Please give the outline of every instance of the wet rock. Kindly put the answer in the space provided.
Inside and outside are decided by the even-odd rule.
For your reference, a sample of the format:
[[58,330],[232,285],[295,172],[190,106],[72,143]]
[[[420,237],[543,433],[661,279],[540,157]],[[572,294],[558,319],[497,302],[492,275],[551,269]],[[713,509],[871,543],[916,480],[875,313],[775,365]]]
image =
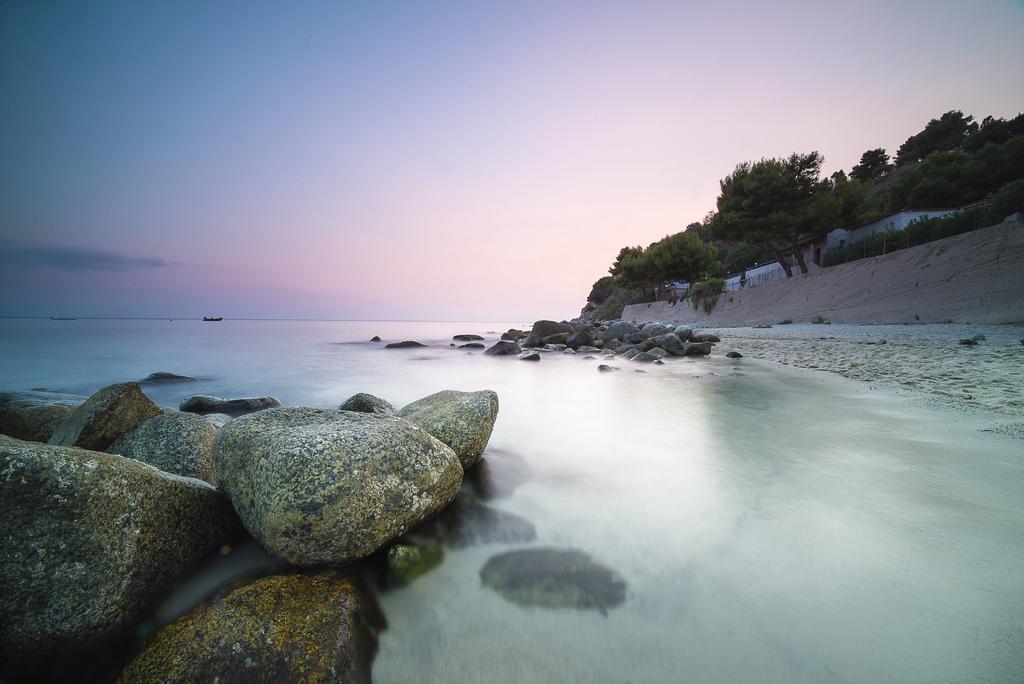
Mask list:
[[693,327],[689,326],[678,326],[672,331],[681,341],[685,342],[690,341],[694,333]]
[[0,656],[30,656],[91,647],[134,622],[206,556],[239,532],[239,524],[226,497],[206,482],[172,475],[133,459],[78,448],[54,446],[0,437],[0,517],[4,522],[4,532],[0,537],[0,573],[4,578],[4,599],[0,604]]
[[380,337],[375,335],[375,336],[372,337],[370,341],[373,342],[381,342],[382,340]]
[[566,351],[567,347],[565,344],[555,343],[550,344],[545,344],[544,349],[546,351],[561,352]]
[[16,391],[0,392],[0,433],[24,440],[46,442],[50,439],[56,429],[70,414],[74,409],[85,401],[86,397],[77,395],[35,390],[33,391]]
[[593,347],[594,339],[593,333],[589,330],[585,329],[568,336],[566,342],[567,346],[573,349],[577,349],[581,347]]
[[622,339],[632,334],[640,332],[637,327],[625,321],[618,321],[608,326],[605,330],[600,333],[599,337],[606,343],[614,339]]
[[690,341],[696,343],[716,343],[721,341],[719,336],[708,333],[696,333],[691,336]]
[[643,342],[649,338],[643,333],[638,331],[633,333],[628,334],[623,337],[623,341],[630,344],[639,344]]
[[447,508],[409,534],[412,539],[429,540],[453,549],[458,549],[480,544],[528,542],[536,538],[536,528],[528,521],[516,515],[490,507],[478,501],[471,495],[462,491]]
[[570,333],[558,333],[542,338],[542,342],[546,345],[565,345],[569,337]]
[[518,355],[522,351],[519,345],[512,341],[502,340],[497,342],[492,346],[485,350],[484,354],[493,356],[510,355]]
[[497,394],[490,390],[467,392],[444,390],[410,403],[397,412],[399,416],[413,423],[454,450],[464,468],[469,468],[480,458],[490,437],[499,409]]
[[351,578],[331,574],[307,575],[294,574],[264,577],[234,590],[216,602],[197,609],[162,629],[124,671],[120,681],[125,684],[156,682],[331,682],[344,683],[369,682],[372,660],[376,650],[376,634],[383,625],[383,618],[369,595]]
[[627,350],[620,355],[627,360],[631,360],[637,356],[642,353],[637,350],[637,349],[633,348]]
[[385,555],[385,561],[387,569],[384,584],[389,587],[404,586],[435,568],[443,561],[444,551],[440,545],[435,543],[412,544],[401,543],[390,546]]
[[208,395],[194,395],[182,401],[179,407],[180,411],[199,414],[220,413],[235,417],[244,415],[267,409],[281,407],[280,401],[273,397],[260,397],[229,399]]
[[558,334],[564,334],[568,335],[573,333],[572,327],[569,323],[564,323],[547,320],[540,320],[535,322],[532,328],[531,333],[541,339]]
[[619,370],[617,367],[605,364],[601,364],[596,367],[599,372],[610,372]]
[[481,349],[485,348],[485,344],[481,342],[472,342],[459,345],[458,348],[463,349]]
[[573,355],[577,354],[576,350],[568,347],[561,353]]
[[709,342],[704,342],[700,343],[687,343],[686,346],[684,355],[689,356],[702,356],[709,355],[712,350],[712,344]]
[[212,472],[212,446],[217,430],[212,423],[201,416],[189,413],[171,412],[151,418],[132,431],[120,437],[108,448],[108,452],[147,463],[163,471],[216,484]]
[[978,343],[978,341],[970,338],[959,339],[959,344],[965,346],[976,346]]
[[592,355],[588,355],[583,357],[584,360],[593,360],[598,358]]
[[344,401],[338,408],[338,410],[349,411],[372,414],[389,415],[395,413],[394,407],[387,401],[374,395],[367,393],[356,393]]
[[672,355],[679,356],[686,356],[686,343],[679,338],[675,333],[665,333],[654,338],[653,341],[656,345]]
[[543,342],[541,338],[535,334],[531,333],[526,338],[521,341],[521,346],[529,348],[534,348],[542,346]]
[[121,383],[108,386],[96,392],[82,404],[74,409],[55,430],[48,443],[57,446],[75,446],[99,451],[107,448],[117,438],[150,419],[164,412],[144,394],[137,383]]
[[151,373],[139,383],[141,384],[153,384],[198,381],[193,377],[163,371]]
[[519,357],[520,360],[531,361],[540,361],[540,353],[535,350],[529,350],[523,352]]
[[497,592],[508,601],[522,605],[550,608],[570,608],[582,610],[596,610],[603,614],[625,602],[626,583],[612,570],[593,561],[587,554],[577,550],[541,548],[506,552],[492,557],[479,572],[483,585]]
[[464,342],[481,341],[485,338],[476,334],[458,334],[453,336],[452,340]]
[[285,408],[251,414],[235,420],[219,432],[213,447],[214,473],[250,533],[270,552],[296,565],[343,564],[371,554],[447,505],[457,493],[463,470],[454,451],[412,423],[393,416],[304,408]]
[[593,353],[601,351],[598,347],[584,345],[578,348],[577,347],[577,351],[581,353]]
[[663,349],[659,347],[655,346],[648,350],[647,354],[656,358],[657,359],[662,359],[670,355],[669,353]]
[[647,352],[639,352],[633,356],[632,355],[631,361],[639,363],[651,363],[659,359],[658,357],[651,354]]
[[727,359],[728,358],[736,359],[744,357],[741,353],[735,351],[729,351],[726,355]]
[[640,369],[636,369],[635,368],[634,373],[646,374],[647,371]]
[[527,336],[527,333],[524,331],[516,329],[509,329],[508,331],[502,334],[500,339],[504,341],[516,341],[522,338]]
[[426,347],[426,345],[417,341],[407,340],[405,341],[390,343],[385,345],[385,349],[398,349],[413,348]]
[[641,331],[645,337],[652,338],[672,331],[674,327],[665,324],[655,322],[644,325],[641,329]]

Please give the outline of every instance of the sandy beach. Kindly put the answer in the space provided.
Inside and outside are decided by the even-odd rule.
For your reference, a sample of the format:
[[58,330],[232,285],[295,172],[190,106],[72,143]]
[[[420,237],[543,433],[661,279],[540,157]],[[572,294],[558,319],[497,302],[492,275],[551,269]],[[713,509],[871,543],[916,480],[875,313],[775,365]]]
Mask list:
[[[736,350],[745,356],[772,361],[800,368],[822,370],[873,383],[886,383],[896,389],[913,392],[926,400],[966,410],[981,410],[1006,419],[1024,417],[1024,332],[1024,325],[899,325],[791,324],[762,328],[723,328],[714,330],[723,339],[718,349],[725,351]],[[1007,422],[999,429],[1024,435],[1024,423]],[[984,334],[976,346],[961,345],[958,340]]]

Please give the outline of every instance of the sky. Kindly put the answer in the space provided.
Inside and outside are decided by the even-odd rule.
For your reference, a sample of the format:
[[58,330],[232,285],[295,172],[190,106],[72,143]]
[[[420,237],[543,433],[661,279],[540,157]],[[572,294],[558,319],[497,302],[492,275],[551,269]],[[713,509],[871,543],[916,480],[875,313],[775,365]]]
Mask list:
[[854,165],[864,150],[881,146],[891,151],[945,110],[1008,117],[1024,111],[1024,1],[969,1],[644,2],[339,2],[6,0],[0,3],[0,315],[308,318],[491,321],[573,317],[624,244],[647,244],[701,219],[714,205],[719,182],[738,162],[818,149],[825,156],[825,173]]

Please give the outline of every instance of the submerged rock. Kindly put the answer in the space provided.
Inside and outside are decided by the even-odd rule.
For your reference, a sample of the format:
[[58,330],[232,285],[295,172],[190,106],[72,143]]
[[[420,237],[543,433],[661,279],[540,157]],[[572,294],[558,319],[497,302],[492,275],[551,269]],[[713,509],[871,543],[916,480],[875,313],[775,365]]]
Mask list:
[[221,488],[229,495],[247,530],[270,552],[296,565],[344,564],[373,553],[447,505],[455,497],[463,476],[459,459],[451,449],[415,425],[398,417],[308,408],[283,408],[255,413],[233,421],[218,433],[213,449],[214,472]]
[[386,586],[401,586],[409,584],[418,577],[437,567],[444,559],[444,550],[440,545],[435,543],[416,544],[400,543],[389,548],[384,556],[387,569],[385,580]]
[[366,393],[358,393],[345,400],[338,408],[338,410],[353,411],[363,413],[386,415],[394,414],[395,410],[393,406],[385,400],[374,395]]
[[448,507],[409,534],[409,538],[430,540],[450,548],[457,549],[479,544],[528,542],[536,539],[536,530],[532,523],[514,514],[495,509],[479,502],[471,495],[462,491]]
[[234,417],[281,406],[280,401],[273,397],[258,397],[229,399],[208,395],[194,395],[182,401],[179,407],[179,411],[201,414],[220,413]]
[[171,383],[178,382],[189,382],[198,381],[194,377],[161,371],[150,374],[139,382],[145,384]]
[[465,342],[474,341],[480,341],[484,340],[484,337],[479,335],[473,334],[458,334],[453,336],[452,340]]
[[216,485],[212,471],[212,446],[217,430],[214,425],[203,417],[195,414],[179,412],[171,412],[151,418],[134,430],[121,436],[108,448],[108,452],[148,463],[168,473],[195,478]]
[[485,348],[485,344],[481,342],[471,342],[459,345],[458,348],[463,349],[481,349]]
[[509,496],[523,483],[529,479],[527,462],[521,455],[501,449],[489,449],[472,469],[466,472],[464,482],[480,499],[487,500]]
[[497,356],[502,355],[518,355],[522,351],[519,345],[513,341],[505,340],[500,340],[484,352],[487,355]]
[[264,577],[230,592],[226,597],[190,613],[162,629],[122,673],[120,682],[233,682],[260,681],[345,683],[370,682],[371,663],[377,647],[376,636],[384,620],[369,595],[349,577],[326,574],[314,575],[293,574]]
[[52,436],[57,427],[67,418],[74,409],[87,399],[83,396],[45,391],[10,391],[0,393],[0,433],[20,439],[41,442],[47,442]]
[[972,338],[959,339],[959,344],[965,346],[976,346],[978,343],[978,341]]
[[498,414],[499,407],[497,394],[490,390],[467,392],[444,390],[412,402],[401,409],[397,415],[415,424],[454,450],[464,468],[469,468],[479,459],[485,449]]
[[77,448],[53,446],[0,437],[0,517],[4,522],[4,532],[0,537],[0,573],[4,578],[4,599],[0,604],[0,656],[31,656],[90,647],[134,622],[207,555],[241,531],[227,498],[207,483],[166,473],[134,459]]
[[134,429],[151,418],[164,412],[144,394],[136,382],[111,385],[103,388],[92,395],[82,404],[74,409],[55,430],[48,443],[57,446],[73,446],[100,451],[105,449],[118,437]]
[[626,583],[612,570],[595,562],[586,554],[577,550],[542,548],[506,552],[492,557],[480,572],[482,583],[500,594],[507,600],[521,605],[554,608],[594,609],[606,615],[607,610],[622,604],[625,599]]
[[385,347],[387,349],[398,349],[411,348],[426,347],[426,345],[417,341],[406,340],[408,341],[404,341],[386,344]]
[[731,351],[726,354],[727,359],[728,358],[732,358],[734,359],[743,358],[743,355],[740,353],[735,351]]

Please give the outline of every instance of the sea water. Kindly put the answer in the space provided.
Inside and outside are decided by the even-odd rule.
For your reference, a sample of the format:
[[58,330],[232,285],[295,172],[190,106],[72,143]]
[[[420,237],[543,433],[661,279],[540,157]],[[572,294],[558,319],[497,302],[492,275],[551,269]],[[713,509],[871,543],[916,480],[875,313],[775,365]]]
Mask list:
[[[104,385],[166,371],[195,376],[196,382],[145,387],[156,402],[171,407],[195,392],[231,397],[273,395],[287,405],[333,407],[355,392],[377,393],[397,406],[441,389],[495,389],[501,410],[484,461],[494,482],[487,506],[530,522],[536,534],[529,541],[475,543],[447,549],[441,565],[404,587],[381,592],[377,598],[387,620],[372,671],[377,682],[723,682],[1019,682],[1024,672],[1024,450],[1019,439],[979,431],[976,420],[931,409],[856,382],[749,359],[726,359],[721,348],[709,358],[672,359],[660,367],[548,352],[538,364],[449,346],[455,333],[482,333],[489,344],[514,323],[424,323],[276,321],[4,320],[0,322],[0,388],[90,393]],[[614,573],[625,586],[624,599],[599,609],[517,604],[483,583],[480,570],[496,555],[523,549],[577,550]],[[389,350],[368,341],[375,334],[387,341],[418,339],[426,348]],[[622,370],[599,374],[602,361]]]

